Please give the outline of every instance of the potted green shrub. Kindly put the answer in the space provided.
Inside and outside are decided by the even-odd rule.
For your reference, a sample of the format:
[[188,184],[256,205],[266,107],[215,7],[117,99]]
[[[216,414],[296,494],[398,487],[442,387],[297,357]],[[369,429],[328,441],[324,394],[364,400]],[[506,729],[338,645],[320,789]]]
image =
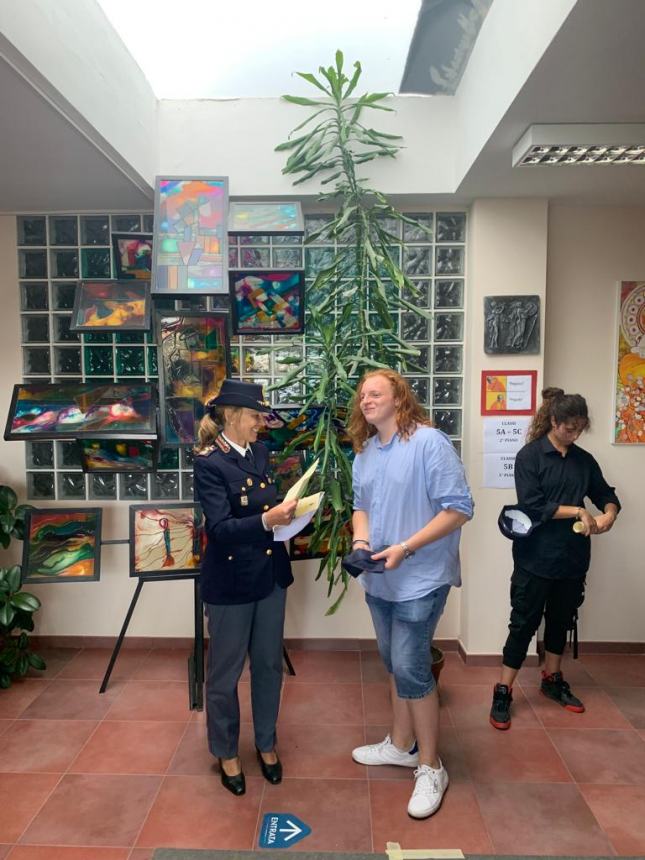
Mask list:
[[[21,580],[21,569],[19,565],[0,567],[0,689],[7,689],[11,684],[13,679],[25,676],[30,669],[43,670],[47,667],[44,660],[30,649],[28,633],[34,629],[33,613],[40,609],[41,603],[35,595],[22,591]],[[24,539],[24,517],[28,506],[23,505],[19,506],[16,494],[10,487],[0,485],[0,545],[6,550],[10,545],[12,538]]]
[[342,590],[326,614],[335,612],[348,588],[348,576],[337,563],[351,546],[352,484],[351,454],[343,437],[343,426],[358,379],[367,370],[384,367],[426,373],[428,369],[415,363],[420,351],[407,343],[396,330],[394,311],[431,319],[431,312],[417,306],[418,288],[406,275],[398,258],[402,241],[391,225],[405,224],[420,236],[431,234],[426,225],[398,211],[361,173],[363,166],[375,160],[395,158],[401,147],[401,137],[369,127],[365,116],[374,111],[393,111],[386,101],[390,93],[356,93],[362,70],[358,61],[346,75],[343,54],[337,50],[334,65],[319,68],[319,74],[296,73],[313,87],[312,98],[285,95],[285,101],[309,109],[310,114],[276,150],[288,154],[283,173],[295,176],[294,186],[318,178],[327,189],[319,198],[332,214],[321,219],[320,228],[308,234],[305,244],[325,239],[334,240],[328,261],[307,289],[307,355],[304,361],[293,359],[294,368],[272,387],[279,388],[298,382],[304,391],[301,410],[315,404],[323,408],[317,428],[299,435],[285,452],[304,444],[320,458],[320,487],[328,503],[315,517],[312,550],[328,543],[329,551],[320,562],[318,576],[326,575],[329,597],[338,584]]

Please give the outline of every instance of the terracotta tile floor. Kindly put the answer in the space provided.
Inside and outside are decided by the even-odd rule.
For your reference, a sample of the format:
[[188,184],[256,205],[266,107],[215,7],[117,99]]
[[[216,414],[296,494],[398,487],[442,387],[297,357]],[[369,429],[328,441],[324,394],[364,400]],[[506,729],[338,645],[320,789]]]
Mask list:
[[0,858],[12,860],[150,860],[155,847],[251,849],[257,845],[262,816],[268,812],[292,812],[313,828],[310,836],[298,845],[301,850],[383,852],[387,840],[409,848],[460,848],[467,854],[645,855],[645,656],[586,656],[565,671],[589,709],[583,716],[567,713],[538,694],[538,669],[522,669],[515,691],[515,721],[510,733],[495,732],[486,721],[496,669],[468,667],[449,653],[441,682],[441,751],[452,780],[442,808],[433,818],[418,823],[405,814],[413,776],[406,769],[365,767],[352,763],[350,752],[355,745],[380,740],[388,730],[389,711],[386,676],[375,653],[292,651],[297,676],[285,680],[279,727],[285,778],[281,786],[271,787],[261,777],[254,755],[248,672],[239,685],[242,723],[240,749],[247,776],[247,794],[238,800],[223,789],[207,747],[204,713],[188,711],[185,654],[179,651],[124,652],[105,696],[97,688],[110,654],[100,649],[57,649],[48,654],[48,673],[0,692]]

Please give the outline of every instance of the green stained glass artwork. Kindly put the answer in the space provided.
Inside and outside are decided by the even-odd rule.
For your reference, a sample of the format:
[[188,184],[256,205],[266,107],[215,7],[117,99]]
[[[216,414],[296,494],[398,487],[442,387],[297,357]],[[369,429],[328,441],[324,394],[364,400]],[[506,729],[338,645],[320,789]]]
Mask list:
[[107,347],[99,346],[84,346],[85,372],[86,376],[105,376],[114,374],[113,351],[111,346]]
[[110,264],[110,248],[83,248],[81,251],[81,274],[83,278],[88,278],[109,279],[111,275]]
[[145,347],[119,347],[116,352],[117,376],[141,376],[145,375]]

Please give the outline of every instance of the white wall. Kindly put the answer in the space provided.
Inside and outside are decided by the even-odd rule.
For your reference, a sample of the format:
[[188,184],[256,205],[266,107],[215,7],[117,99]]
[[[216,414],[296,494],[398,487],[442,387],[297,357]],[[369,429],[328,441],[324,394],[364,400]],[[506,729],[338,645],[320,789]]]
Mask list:
[[463,529],[464,583],[462,593],[460,637],[467,652],[474,654],[499,653],[506,637],[509,607],[508,589],[512,566],[510,542],[502,536],[497,527],[497,517],[502,506],[515,501],[514,491],[482,488],[483,423],[480,414],[480,383],[482,370],[538,369],[538,386],[542,379],[543,355],[511,356],[493,356],[484,354],[484,295],[536,294],[541,297],[541,331],[544,344],[544,301],[546,288],[547,234],[547,202],[543,200],[478,200],[473,205],[470,216],[467,285],[467,297],[466,431],[463,442],[463,455],[475,501],[475,519]]
[[483,23],[455,97],[458,147],[456,169],[460,183],[499,123],[578,0],[495,0]]
[[583,394],[588,399],[593,427],[580,441],[598,460],[609,483],[616,486],[623,510],[610,534],[592,538],[592,563],[588,578],[587,598],[581,616],[581,639],[606,641],[644,641],[645,567],[643,551],[645,467],[645,446],[615,446],[611,444],[614,397],[617,291],[619,280],[645,280],[645,208],[584,207],[553,205],[550,210],[547,291],[547,328],[549,332],[545,371],[545,383]]
[[15,49],[15,53],[4,46],[6,58],[47,98],[66,114],[71,122],[91,134],[92,127],[98,134],[94,141],[100,148],[102,139],[107,143],[106,154],[124,166],[129,165],[135,170],[130,176],[136,183],[137,175],[153,185],[157,152],[156,125],[157,100],[146,79],[94,0],[3,0],[0,4],[0,32]]
[[[274,153],[274,147],[287,139],[290,132],[313,113],[313,109],[290,104],[277,99],[241,99],[228,101],[198,100],[159,101],[159,175],[229,175],[230,195],[258,197],[269,196],[313,195],[325,189],[313,180],[293,189],[293,177],[280,174],[289,153]],[[377,188],[387,194],[452,193],[456,186],[455,167],[454,105],[450,99],[439,97],[396,97],[387,101],[394,113],[371,110],[364,110],[363,121],[385,132],[402,135],[404,148],[396,159],[369,163],[361,167],[359,175],[369,177],[377,173]]]

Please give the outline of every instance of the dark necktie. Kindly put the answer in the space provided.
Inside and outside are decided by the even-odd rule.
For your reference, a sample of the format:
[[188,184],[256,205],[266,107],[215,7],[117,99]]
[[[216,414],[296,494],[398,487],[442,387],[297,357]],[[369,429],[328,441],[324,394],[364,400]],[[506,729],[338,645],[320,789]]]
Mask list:
[[254,456],[251,449],[247,448],[244,455],[244,459],[246,460],[249,465],[254,466],[255,464]]

